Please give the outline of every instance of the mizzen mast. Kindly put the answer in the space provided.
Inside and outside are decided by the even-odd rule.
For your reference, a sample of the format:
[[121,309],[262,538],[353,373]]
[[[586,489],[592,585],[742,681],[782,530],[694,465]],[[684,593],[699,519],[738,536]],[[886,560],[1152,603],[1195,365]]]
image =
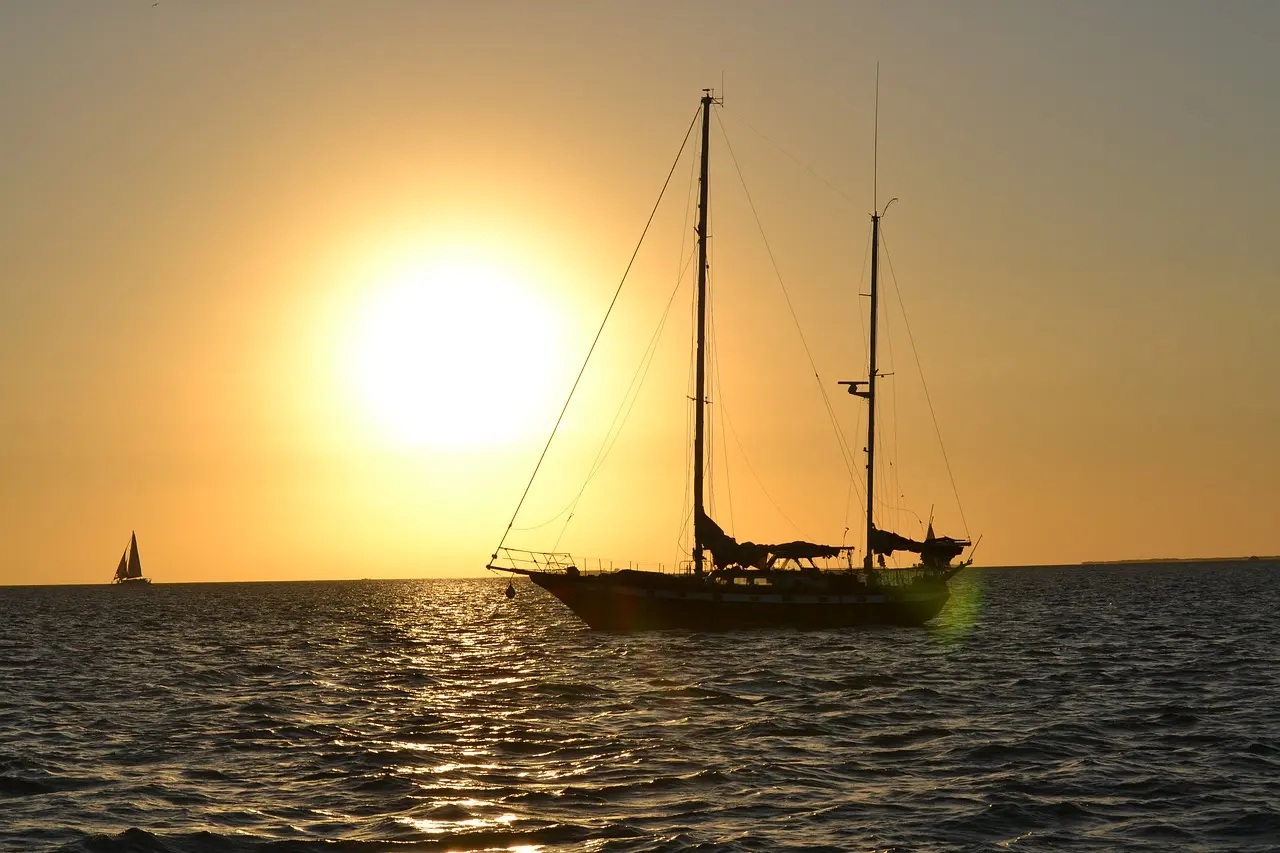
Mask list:
[[877,368],[878,265],[879,226],[882,212],[878,211],[872,214],[872,232],[870,285],[868,379],[864,381],[843,381],[839,383],[848,386],[849,393],[864,398],[868,401],[868,424],[865,450],[867,454],[866,475],[866,549],[863,568],[872,569],[874,533],[875,419],[876,410],[875,399]]
[[[848,381],[838,383],[847,386],[849,393],[867,399],[868,405],[867,435],[865,450],[867,455],[866,472],[866,550],[864,558],[864,569],[873,569],[873,541],[875,537],[874,517],[875,437],[875,419],[876,411],[875,398],[877,371],[878,268],[879,225],[883,211],[878,208],[878,85],[879,70],[877,65],[876,102],[873,135],[873,201],[870,284],[868,377],[867,381]],[[886,210],[896,199],[892,199],[884,206]]]
[[873,567],[874,555],[879,552],[883,563],[883,556],[898,550],[920,553],[922,566],[932,570],[943,570],[953,573],[969,563],[952,568],[951,563],[970,544],[969,540],[935,536],[931,521],[923,541],[918,542],[892,531],[877,530],[874,523],[874,494],[875,484],[877,345],[878,313],[878,265],[880,220],[897,198],[890,199],[882,209],[878,204],[878,92],[879,70],[877,65],[876,101],[873,137],[873,198],[870,284],[869,311],[868,380],[843,381],[838,384],[847,385],[849,393],[868,400],[866,451],[866,550],[863,566],[869,572]]
[[868,402],[868,417],[866,483],[866,551],[864,559],[864,568],[872,569],[874,525],[873,518],[874,496],[875,424],[876,405],[875,396],[877,369],[877,327],[878,301],[877,296],[879,225],[881,215],[876,211],[872,216],[872,230],[870,298],[869,370],[866,395]]

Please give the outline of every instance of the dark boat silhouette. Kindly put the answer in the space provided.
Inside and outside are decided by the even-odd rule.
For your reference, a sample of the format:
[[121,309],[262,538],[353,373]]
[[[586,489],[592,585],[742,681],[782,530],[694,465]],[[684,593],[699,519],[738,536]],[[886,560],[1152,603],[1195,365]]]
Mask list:
[[[874,522],[877,296],[880,208],[872,216],[869,368],[868,379],[841,383],[851,394],[867,400],[869,409],[866,451],[866,549],[860,565],[853,562],[854,547],[796,541],[774,544],[739,542],[725,532],[704,510],[706,377],[707,271],[709,129],[713,107],[722,102],[706,89],[701,100],[701,163],[698,214],[698,262],[693,457],[693,498],[694,542],[690,559],[677,574],[629,567],[585,571],[569,553],[528,551],[504,547],[515,520],[515,514],[486,568],[525,576],[558,598],[591,628],[622,631],[659,629],[726,630],[760,627],[829,628],[881,624],[920,625],[937,616],[949,599],[948,579],[973,561],[954,562],[972,542],[934,534],[931,520],[922,541],[877,528]],[[884,557],[898,551],[919,554],[919,562],[910,568],[886,568]]]
[[141,563],[137,545],[136,532],[132,532],[130,541],[122,555],[113,578],[113,583],[138,586],[150,584],[152,580],[143,576]]

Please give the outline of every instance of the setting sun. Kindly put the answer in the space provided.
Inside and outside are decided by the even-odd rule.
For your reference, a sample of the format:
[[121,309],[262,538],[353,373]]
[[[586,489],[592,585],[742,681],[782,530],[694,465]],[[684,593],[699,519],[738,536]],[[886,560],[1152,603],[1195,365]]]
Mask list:
[[386,437],[404,445],[449,449],[510,441],[543,427],[553,415],[553,387],[559,361],[557,316],[515,272],[475,252],[456,252],[446,257],[433,257],[405,263],[379,281],[370,282],[372,294],[358,312],[347,362],[349,388],[369,421]]

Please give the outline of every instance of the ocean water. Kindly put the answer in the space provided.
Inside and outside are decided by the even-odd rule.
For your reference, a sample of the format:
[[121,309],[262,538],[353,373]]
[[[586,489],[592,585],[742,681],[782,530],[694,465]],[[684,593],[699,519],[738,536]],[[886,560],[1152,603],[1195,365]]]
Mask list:
[[88,851],[660,851],[1280,851],[1280,564],[1242,563],[971,570],[956,578],[954,599],[935,626],[808,632],[598,634],[586,630],[557,602],[525,582],[510,602],[502,594],[506,579],[22,588],[0,588],[0,849]]

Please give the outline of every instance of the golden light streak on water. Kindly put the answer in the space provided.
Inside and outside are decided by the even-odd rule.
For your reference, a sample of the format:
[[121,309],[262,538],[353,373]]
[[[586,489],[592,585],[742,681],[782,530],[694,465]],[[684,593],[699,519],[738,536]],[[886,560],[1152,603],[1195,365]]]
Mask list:
[[960,643],[968,639],[979,619],[982,607],[982,591],[981,576],[975,572],[963,571],[950,582],[951,598],[941,615],[930,627],[930,633],[936,639],[947,645]]

